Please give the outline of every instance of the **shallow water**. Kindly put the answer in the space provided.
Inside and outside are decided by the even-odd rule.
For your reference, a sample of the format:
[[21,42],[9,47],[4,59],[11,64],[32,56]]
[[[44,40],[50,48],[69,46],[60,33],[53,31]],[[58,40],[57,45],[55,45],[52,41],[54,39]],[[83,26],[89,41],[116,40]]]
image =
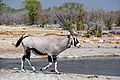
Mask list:
[[[99,75],[114,76],[120,76],[120,57],[101,57],[99,58],[90,58],[74,59],[58,59],[58,67],[59,71],[60,71],[64,73],[69,73],[82,74],[86,74],[91,75],[89,74]],[[12,69],[16,68],[20,69],[20,59],[0,59],[0,69]],[[47,65],[47,60],[37,59],[31,59],[33,64],[37,70],[40,70],[40,68],[46,65]],[[25,69],[31,70],[31,69],[28,64],[26,60]],[[53,66],[49,68],[48,71],[50,71],[54,69]]]

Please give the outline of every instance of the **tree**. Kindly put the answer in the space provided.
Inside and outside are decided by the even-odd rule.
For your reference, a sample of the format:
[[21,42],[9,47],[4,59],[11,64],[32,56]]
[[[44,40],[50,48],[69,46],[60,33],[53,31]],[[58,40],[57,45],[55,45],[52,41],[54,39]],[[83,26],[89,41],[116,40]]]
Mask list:
[[41,8],[42,7],[40,2],[37,0],[25,0],[24,3],[24,8],[28,11],[29,21],[30,26],[31,25],[36,23],[38,19],[39,15],[38,13]]
[[107,30],[111,30],[112,28],[112,19],[111,18],[107,20],[106,20],[105,24],[107,28]]
[[[83,26],[83,20],[85,12],[83,5],[84,4],[81,4],[77,2],[66,2],[61,5],[59,6],[53,6],[55,7],[48,9],[51,10],[55,10],[57,13],[57,11],[63,16],[65,21],[67,22],[65,23],[69,25],[67,26],[68,28],[72,28],[72,26],[69,26],[75,24],[77,25],[73,27],[79,28],[76,30],[80,30],[80,24],[83,28],[82,24]],[[62,28],[65,29],[67,28]]]
[[18,14],[16,17],[15,12],[16,14],[17,10],[8,6],[1,0],[0,1],[0,25],[3,24],[12,24],[16,22],[17,21],[19,21],[16,19],[20,18],[19,19],[22,17],[18,17]]
[[0,13],[7,12],[16,12],[16,10],[10,7],[9,7],[1,1],[0,2]]
[[116,22],[117,26],[119,26],[120,28],[120,18],[118,18]]
[[5,4],[1,2],[0,3],[0,13],[4,12],[3,11],[4,6],[5,8]]

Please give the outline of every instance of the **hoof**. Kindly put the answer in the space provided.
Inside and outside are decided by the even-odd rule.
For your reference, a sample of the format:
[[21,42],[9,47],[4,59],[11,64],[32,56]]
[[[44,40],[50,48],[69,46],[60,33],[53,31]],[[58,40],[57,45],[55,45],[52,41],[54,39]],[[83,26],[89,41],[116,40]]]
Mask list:
[[43,71],[42,67],[40,70],[41,71]]
[[62,74],[60,72],[53,70],[51,70],[51,72],[55,72],[57,74]]
[[36,70],[33,70],[33,72],[36,72]]
[[33,73],[38,73],[38,71],[34,70],[33,69]]
[[51,72],[55,72],[55,70],[50,70]]
[[22,72],[27,72],[23,69],[21,69]]
[[60,72],[56,72],[56,74],[62,74]]

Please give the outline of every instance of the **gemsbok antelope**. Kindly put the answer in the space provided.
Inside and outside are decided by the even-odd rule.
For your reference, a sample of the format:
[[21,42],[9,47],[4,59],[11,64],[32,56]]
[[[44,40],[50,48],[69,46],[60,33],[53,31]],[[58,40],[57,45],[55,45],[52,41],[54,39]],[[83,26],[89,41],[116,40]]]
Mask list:
[[[48,65],[40,69],[42,71],[47,69],[48,68],[54,63],[55,68],[55,72],[57,73],[61,73],[57,70],[57,58],[58,54],[59,54],[63,51],[69,48],[70,48],[71,45],[75,45],[74,46],[79,48],[80,46],[80,44],[77,38],[74,36],[72,31],[68,30],[70,33],[70,35],[61,35],[53,34],[49,34],[42,36],[31,36],[33,35],[24,36],[22,35],[17,42],[15,46],[18,47],[21,43],[24,49],[24,54],[21,60],[21,70],[24,71],[25,71],[24,69],[24,65],[25,59],[27,59],[29,64],[31,67],[33,71],[35,71],[35,67],[32,64],[30,60],[30,58],[31,52],[41,55],[47,55],[48,57],[48,63],[49,61]],[[57,16],[60,20],[61,17],[57,15]],[[63,23],[62,21],[63,25],[66,25]]]

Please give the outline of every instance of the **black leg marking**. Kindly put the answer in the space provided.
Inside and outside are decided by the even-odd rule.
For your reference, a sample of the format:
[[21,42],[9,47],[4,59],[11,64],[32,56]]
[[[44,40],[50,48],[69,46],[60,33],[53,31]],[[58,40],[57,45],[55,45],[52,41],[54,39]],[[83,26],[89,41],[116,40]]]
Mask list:
[[25,52],[27,54],[25,54],[27,59],[30,60],[31,52],[29,51],[32,51],[28,48]]
[[51,63],[53,62],[52,58],[53,57],[48,55],[48,62],[52,62]]
[[23,55],[22,60],[25,61],[25,55]]
[[54,54],[53,56],[53,61],[54,63],[57,62],[57,58]]

